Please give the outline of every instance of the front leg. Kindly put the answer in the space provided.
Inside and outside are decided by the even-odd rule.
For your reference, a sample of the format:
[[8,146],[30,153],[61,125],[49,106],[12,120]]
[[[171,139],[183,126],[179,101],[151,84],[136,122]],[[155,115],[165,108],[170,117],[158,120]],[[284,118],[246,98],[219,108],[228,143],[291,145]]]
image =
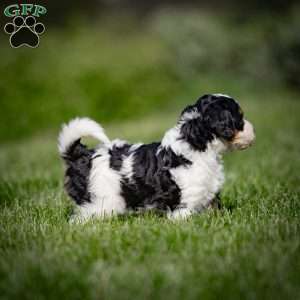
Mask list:
[[184,207],[185,208],[182,207],[178,208],[177,208],[173,211],[168,212],[167,216],[169,219],[176,220],[184,220],[190,217],[194,212],[194,211],[188,208]]
[[[173,211],[168,212],[167,216],[168,216],[169,219],[186,219],[190,217],[191,215],[202,212],[204,209],[205,211],[205,207],[201,206],[201,208],[195,209],[193,209],[185,207],[179,207],[177,208]],[[220,193],[217,193],[213,199],[207,207],[209,209],[220,209],[222,208],[221,201]]]
[[217,193],[215,197],[208,206],[209,209],[220,209],[222,208],[221,201],[220,193]]

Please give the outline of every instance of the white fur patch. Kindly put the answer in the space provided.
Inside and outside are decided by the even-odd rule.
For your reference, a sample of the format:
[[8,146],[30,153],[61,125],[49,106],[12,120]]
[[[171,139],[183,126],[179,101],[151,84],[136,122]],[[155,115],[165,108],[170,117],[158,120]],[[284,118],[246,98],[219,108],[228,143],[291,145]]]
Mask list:
[[121,170],[120,171],[121,175],[128,179],[130,183],[131,179],[132,181],[133,171],[133,154],[130,154],[128,157],[124,158]]
[[215,93],[217,94],[212,94],[212,95],[217,97],[221,97],[232,98],[228,95],[220,93]]
[[223,166],[214,153],[209,148],[207,151],[203,152],[194,153],[194,159],[191,166],[185,167],[181,166],[175,169],[171,169],[171,173],[175,181],[181,190],[181,204],[186,205],[188,209],[195,211],[200,211],[207,207],[214,198],[215,194],[219,192],[224,182]]
[[192,215],[194,211],[188,208],[179,208],[173,211],[169,211],[167,215],[168,218],[170,219],[181,220],[186,219]]
[[184,121],[195,119],[201,116],[201,114],[195,109],[196,110],[191,110],[193,111],[186,112],[181,116],[181,120]]

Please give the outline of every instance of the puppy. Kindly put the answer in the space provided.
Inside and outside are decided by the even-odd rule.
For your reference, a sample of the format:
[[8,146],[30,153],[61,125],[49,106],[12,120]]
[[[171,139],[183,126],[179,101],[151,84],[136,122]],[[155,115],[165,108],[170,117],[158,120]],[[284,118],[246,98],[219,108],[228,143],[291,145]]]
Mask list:
[[[110,141],[101,126],[88,118],[76,118],[62,128],[59,138],[59,152],[66,165],[65,187],[68,194],[76,203],[78,207],[76,218],[84,220],[92,216],[104,217],[128,212],[153,209],[165,212],[169,218],[185,218],[214,205],[224,181],[222,154],[229,150],[238,150],[245,149],[253,143],[255,138],[254,129],[250,122],[244,119],[243,113],[238,103],[231,97],[221,94],[203,95],[195,104],[186,107],[181,114],[176,125],[165,133],[161,141],[148,144],[130,144],[126,141],[118,140]],[[90,136],[102,142],[94,149],[89,149],[79,141],[83,136]]]

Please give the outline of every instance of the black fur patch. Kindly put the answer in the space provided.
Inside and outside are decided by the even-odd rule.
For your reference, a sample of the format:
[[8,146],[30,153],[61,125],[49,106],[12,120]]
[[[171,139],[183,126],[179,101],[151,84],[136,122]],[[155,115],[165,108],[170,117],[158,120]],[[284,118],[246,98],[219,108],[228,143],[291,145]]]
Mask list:
[[212,141],[214,137],[212,133],[207,127],[205,123],[200,116],[199,118],[192,119],[185,122],[181,127],[180,131],[181,135],[181,139],[182,139],[188,142],[194,150],[205,151],[206,147],[207,147],[207,143]]
[[111,168],[119,172],[122,166],[124,155],[128,155],[128,151],[131,145],[127,144],[124,144],[124,145],[117,147],[119,146],[114,145],[112,149],[109,150],[110,158],[110,168]]
[[[133,209],[135,210],[151,208],[161,210],[165,210],[169,209],[174,210],[180,203],[180,198],[181,196],[180,189],[172,178],[170,171],[171,168],[175,168],[182,165],[186,166],[191,164],[191,162],[182,156],[178,156],[170,149],[161,148],[158,154],[157,152],[161,144],[159,143],[153,143],[151,144],[143,145],[133,151],[133,174],[132,178],[123,177],[121,184],[122,194],[126,202],[127,208]],[[117,158],[129,155],[128,148],[124,148],[123,153],[118,155],[114,154]]]
[[80,143],[80,140],[78,140],[69,148],[65,156],[63,157],[67,165],[65,186],[66,190],[70,197],[72,197],[79,206],[85,202],[90,202],[90,195],[88,191],[88,180],[91,167],[91,160],[94,150],[90,150],[85,146]]

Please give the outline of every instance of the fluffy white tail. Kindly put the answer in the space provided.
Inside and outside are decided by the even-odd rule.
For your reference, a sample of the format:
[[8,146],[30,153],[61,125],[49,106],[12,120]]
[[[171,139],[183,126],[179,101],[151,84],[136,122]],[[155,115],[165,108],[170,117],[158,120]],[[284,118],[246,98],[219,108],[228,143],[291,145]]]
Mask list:
[[109,138],[107,137],[103,129],[99,124],[92,120],[88,118],[76,118],[72,120],[67,124],[64,124],[58,138],[58,148],[61,155],[66,154],[71,145],[76,141],[83,137],[88,136],[92,137],[106,144],[110,142]]

